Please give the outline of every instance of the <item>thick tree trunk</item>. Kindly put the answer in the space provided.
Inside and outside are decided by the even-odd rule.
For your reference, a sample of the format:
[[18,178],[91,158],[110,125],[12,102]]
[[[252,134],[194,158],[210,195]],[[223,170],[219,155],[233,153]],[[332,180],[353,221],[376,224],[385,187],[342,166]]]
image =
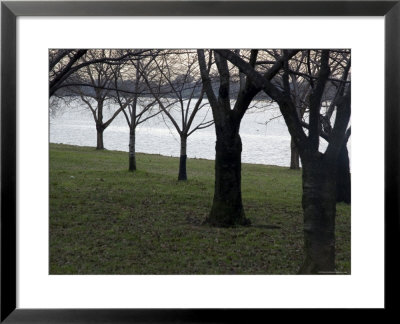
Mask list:
[[178,180],[183,180],[183,181],[187,180],[186,164],[187,156],[187,138],[185,135],[181,135],[181,142],[180,157],[179,172],[178,176]]
[[96,125],[97,135],[97,144],[96,149],[99,150],[103,150],[104,148],[104,144],[103,139],[104,127],[103,129],[102,125]]
[[310,163],[303,160],[303,194],[302,203],[304,215],[304,236],[305,260],[299,272],[302,274],[315,274],[334,273],[335,269],[335,226],[336,204],[336,192],[335,170],[334,166],[331,168],[320,158]]
[[344,202],[350,205],[351,201],[351,180],[350,167],[349,156],[346,143],[345,143],[342,148],[339,154],[337,168],[337,184],[336,189],[337,197],[336,202]]
[[215,189],[212,208],[208,218],[205,222],[214,226],[226,227],[238,225],[250,225],[250,221],[246,219],[242,203],[241,188],[241,157],[242,145],[240,135],[236,132],[232,134],[226,131],[223,133],[217,131],[216,151],[215,170]]
[[298,150],[292,137],[291,139],[291,154],[290,169],[297,170],[301,169],[300,168],[300,164],[299,159],[300,159]]
[[135,128],[133,127],[132,126],[130,130],[129,145],[129,171],[134,171],[136,170],[136,166],[135,147]]

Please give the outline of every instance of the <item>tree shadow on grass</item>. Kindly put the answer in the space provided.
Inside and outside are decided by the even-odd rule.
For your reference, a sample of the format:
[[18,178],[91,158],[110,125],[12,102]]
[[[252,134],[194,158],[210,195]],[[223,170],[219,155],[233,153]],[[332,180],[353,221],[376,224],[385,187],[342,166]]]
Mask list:
[[281,227],[277,225],[267,224],[254,224],[250,225],[251,227],[267,229],[281,229]]

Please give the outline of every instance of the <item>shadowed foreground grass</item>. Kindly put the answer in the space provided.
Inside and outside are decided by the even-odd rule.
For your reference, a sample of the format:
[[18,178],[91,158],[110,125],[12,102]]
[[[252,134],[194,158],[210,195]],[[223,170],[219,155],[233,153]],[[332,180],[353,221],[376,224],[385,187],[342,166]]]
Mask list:
[[[92,148],[50,144],[50,274],[296,274],[303,258],[303,243],[301,197],[301,172],[273,166],[242,164],[242,193],[246,215],[252,222],[252,226],[236,228],[212,228],[202,224],[211,207],[214,181],[214,161],[195,159],[188,159],[188,182],[177,182],[178,159],[156,155],[137,154],[138,171],[132,173],[127,171],[128,163],[128,154],[124,152],[108,151],[97,151]],[[337,271],[350,273],[350,207],[344,204],[338,204],[336,225]]]

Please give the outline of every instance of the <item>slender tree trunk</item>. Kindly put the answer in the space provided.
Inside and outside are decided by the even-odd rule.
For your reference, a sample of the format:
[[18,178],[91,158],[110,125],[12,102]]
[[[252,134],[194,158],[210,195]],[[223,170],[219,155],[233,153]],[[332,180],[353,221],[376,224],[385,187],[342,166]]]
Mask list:
[[99,150],[104,150],[103,134],[105,127],[104,129],[103,122],[103,100],[99,98],[97,100],[97,118],[96,122],[97,138],[97,144],[96,149]]
[[187,158],[187,136],[185,135],[181,135],[181,141],[180,160],[179,169],[178,180],[187,180],[186,164]]
[[292,137],[291,139],[291,144],[290,142],[291,148],[291,154],[290,169],[296,170],[300,169],[299,157],[299,153],[294,141]]
[[323,161],[322,157],[311,162],[303,160],[303,194],[302,203],[304,215],[304,236],[305,260],[299,272],[302,274],[316,274],[331,273],[335,271],[335,226],[336,204],[336,193],[335,168],[333,163],[331,168]]
[[336,189],[337,195],[337,202],[344,202],[350,205],[351,201],[351,182],[350,165],[349,156],[346,143],[344,143],[338,157],[337,174],[337,185]]
[[104,148],[103,136],[104,130],[103,126],[98,124],[97,126],[96,124],[97,136],[97,144],[96,149],[99,150],[103,150]]
[[[136,170],[136,157],[135,153],[136,129],[137,124],[136,123],[136,117],[137,102],[138,94],[135,94],[135,96],[132,104],[130,116],[130,127],[129,148],[129,171],[133,171],[132,172]],[[139,72],[136,68],[136,74],[135,89],[139,88],[138,87],[140,76],[139,77]]]
[[206,222],[214,226],[226,227],[238,225],[250,225],[250,221],[246,218],[242,204],[241,187],[241,160],[242,142],[238,130],[234,132],[225,131],[217,132],[215,169],[215,189],[212,208]]
[[133,126],[130,127],[129,147],[129,171],[134,171],[136,170],[136,166],[135,147],[135,127]]

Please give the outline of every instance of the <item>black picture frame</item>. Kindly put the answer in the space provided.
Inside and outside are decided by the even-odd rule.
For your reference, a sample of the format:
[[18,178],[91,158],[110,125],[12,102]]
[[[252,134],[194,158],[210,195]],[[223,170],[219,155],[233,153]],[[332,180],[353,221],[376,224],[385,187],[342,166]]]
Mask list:
[[1,1],[1,243],[1,313],[0,322],[11,323],[144,323],[162,323],[234,322],[243,314],[252,324],[251,317],[257,318],[263,310],[238,310],[216,309],[212,310],[160,309],[16,309],[16,192],[17,188],[16,179],[16,130],[16,20],[18,16],[385,16],[385,22],[385,310],[395,309],[398,284],[398,275],[392,260],[398,258],[399,234],[399,209],[400,205],[399,184],[399,138],[400,116],[399,112],[400,94],[400,0],[392,1],[273,1],[269,0],[253,1],[170,1],[104,1],[100,2],[80,1]]

